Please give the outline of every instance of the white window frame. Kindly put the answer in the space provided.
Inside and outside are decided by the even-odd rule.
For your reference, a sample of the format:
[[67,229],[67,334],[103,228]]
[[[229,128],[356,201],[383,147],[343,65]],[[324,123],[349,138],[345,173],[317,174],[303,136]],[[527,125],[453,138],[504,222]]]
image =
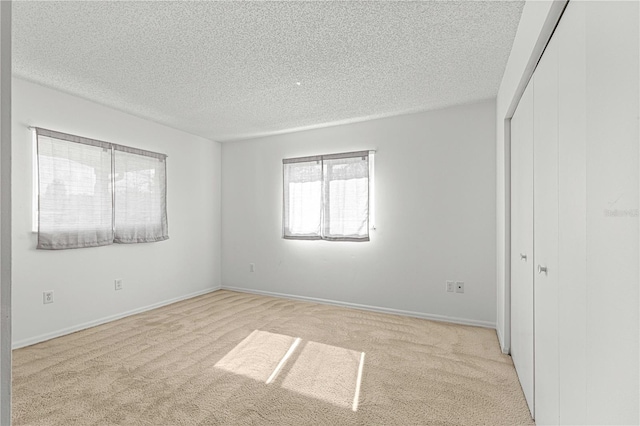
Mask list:
[[38,206],[39,200],[39,175],[38,171],[37,138],[37,134],[36,129],[32,127],[30,129],[32,136],[32,183],[32,232],[38,234],[38,224],[39,210]]
[[375,188],[375,164],[376,150],[370,150],[369,153],[369,229],[375,231],[376,229],[376,219],[375,196],[376,193]]

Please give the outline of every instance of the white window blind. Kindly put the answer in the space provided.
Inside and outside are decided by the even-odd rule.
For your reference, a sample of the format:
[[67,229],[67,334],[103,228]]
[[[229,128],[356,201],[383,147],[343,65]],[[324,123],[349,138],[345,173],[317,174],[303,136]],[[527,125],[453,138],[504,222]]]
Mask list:
[[112,215],[113,205],[111,189],[111,172],[112,164],[111,147],[103,142],[88,140],[81,143],[70,140],[63,135],[37,128],[38,142],[39,209],[38,220],[38,249],[57,249],[101,246],[113,243]]
[[288,159],[283,160],[284,195],[283,218],[283,237],[289,239],[320,239],[340,241],[369,241],[369,151]]
[[293,160],[284,163],[284,234],[285,238],[314,239],[320,239],[322,235],[323,195],[323,170],[321,157],[308,157],[299,161]]
[[324,156],[325,180],[325,217],[324,238],[342,240],[360,240],[369,238],[369,174],[368,153],[364,155],[355,157],[342,155]]
[[149,242],[167,239],[165,155],[150,152],[44,129],[36,128],[38,209],[37,215],[38,249],[65,249],[101,246],[114,243]]
[[115,243],[134,243],[159,241],[167,239],[166,192],[165,156],[119,146],[114,146],[114,152],[115,172],[114,176],[115,186]]

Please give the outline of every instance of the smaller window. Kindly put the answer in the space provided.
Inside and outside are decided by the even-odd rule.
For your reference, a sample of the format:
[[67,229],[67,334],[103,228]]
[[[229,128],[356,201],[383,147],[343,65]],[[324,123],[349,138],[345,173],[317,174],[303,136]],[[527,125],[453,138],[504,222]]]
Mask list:
[[287,239],[320,239],[338,241],[369,241],[371,190],[370,160],[373,154],[368,151],[287,159],[283,159],[283,237]]

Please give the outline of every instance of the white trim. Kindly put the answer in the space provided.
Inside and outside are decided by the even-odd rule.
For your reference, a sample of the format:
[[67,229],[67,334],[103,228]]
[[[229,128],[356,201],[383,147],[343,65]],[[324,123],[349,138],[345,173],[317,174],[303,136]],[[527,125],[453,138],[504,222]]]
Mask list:
[[520,100],[524,93],[546,48],[554,32],[569,1],[570,0],[554,0],[551,4],[535,44],[532,49],[531,54],[510,102],[505,112],[505,120],[511,119],[513,116]]
[[220,289],[239,292],[295,300],[304,301],[363,310],[391,314],[420,318],[434,321],[481,327],[495,329],[495,322],[477,320],[461,318],[432,314],[382,307],[359,304],[334,300],[311,297],[295,295],[266,291],[228,286],[223,285]]
[[37,143],[37,136],[35,128],[31,128],[32,146],[32,151],[31,155],[32,159],[32,233],[38,233],[39,223],[38,219],[39,213],[38,209],[39,203],[39,173],[38,166]]
[[12,349],[16,349],[28,346],[55,338],[100,325],[120,319],[133,315],[151,310],[188,299],[220,290],[220,287],[215,287],[202,290],[170,299],[145,306],[117,314],[94,320],[52,332],[21,340],[12,343]]
[[368,180],[369,188],[369,230],[376,230],[376,220],[375,197],[376,193],[375,186],[375,162],[376,150],[369,150],[369,176]]
[[510,354],[510,348],[504,345],[504,338],[503,340],[502,332],[500,328],[496,327],[496,331],[498,340],[502,353],[508,355]]

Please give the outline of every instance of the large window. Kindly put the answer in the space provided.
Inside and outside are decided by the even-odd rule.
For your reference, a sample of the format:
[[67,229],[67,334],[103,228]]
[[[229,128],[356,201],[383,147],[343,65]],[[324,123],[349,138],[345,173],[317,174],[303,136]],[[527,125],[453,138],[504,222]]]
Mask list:
[[37,228],[39,249],[63,249],[101,246],[116,243],[135,243],[159,241],[168,239],[166,209],[166,155],[43,129],[36,128],[37,170]]
[[370,151],[356,152],[287,159],[283,159],[283,194],[284,198],[283,213],[283,237],[289,239],[321,239],[339,241],[369,241],[370,215]]

